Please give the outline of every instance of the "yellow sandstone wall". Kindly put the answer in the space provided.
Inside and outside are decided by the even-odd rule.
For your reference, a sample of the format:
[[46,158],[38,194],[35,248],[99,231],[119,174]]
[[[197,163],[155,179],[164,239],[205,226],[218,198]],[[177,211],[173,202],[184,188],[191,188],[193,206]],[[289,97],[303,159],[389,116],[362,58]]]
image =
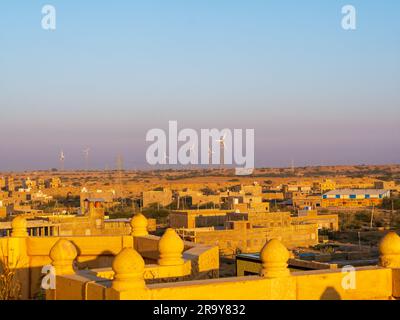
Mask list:
[[303,246],[304,247],[312,246],[318,244],[318,226],[315,224],[307,224],[303,225],[293,225],[284,227],[264,228],[248,228],[229,230],[221,230],[198,232],[196,234],[195,243],[218,246],[222,255],[232,255],[238,251],[245,253],[250,253],[259,252],[266,242],[271,239],[278,239],[283,242],[283,244],[290,248]]
[[[113,264],[115,279],[111,281],[101,278],[91,279],[86,272],[75,273],[71,272],[57,277],[59,285],[53,294],[49,292],[48,297],[54,299],[90,299],[135,300],[139,299],[158,300],[264,300],[333,300],[346,299],[361,300],[365,299],[374,300],[385,300],[399,298],[400,286],[399,278],[400,258],[400,237],[392,232],[385,236],[380,244],[380,266],[353,268],[349,271],[344,271],[340,269],[297,272],[291,272],[288,268],[289,253],[279,240],[274,239],[268,242],[260,252],[261,268],[258,275],[252,276],[177,282],[146,285],[143,280],[143,274],[144,266],[142,258],[133,251],[121,252],[116,258]],[[135,267],[135,273],[125,267],[127,263]],[[90,278],[93,283],[84,288]]]

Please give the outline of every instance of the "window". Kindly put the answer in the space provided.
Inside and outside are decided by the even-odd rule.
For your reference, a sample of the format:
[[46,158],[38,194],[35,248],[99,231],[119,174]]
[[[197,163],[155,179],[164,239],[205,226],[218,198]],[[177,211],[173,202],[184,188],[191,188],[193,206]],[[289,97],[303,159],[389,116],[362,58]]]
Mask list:
[[244,271],[244,276],[248,276],[259,275],[258,273],[248,271]]
[[348,197],[351,199],[356,199],[356,195],[354,194],[352,194]]

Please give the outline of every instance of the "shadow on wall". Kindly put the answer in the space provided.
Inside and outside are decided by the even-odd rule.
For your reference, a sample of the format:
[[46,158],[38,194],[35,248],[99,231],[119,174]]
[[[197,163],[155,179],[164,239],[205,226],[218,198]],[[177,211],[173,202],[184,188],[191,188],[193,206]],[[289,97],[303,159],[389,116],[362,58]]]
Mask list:
[[82,256],[81,257],[79,248],[75,245],[77,247],[78,255],[74,262],[74,265],[77,270],[81,270],[99,268],[104,268],[111,267],[113,261],[116,255],[112,252],[107,250],[102,252],[98,255],[90,257],[88,256]]
[[340,295],[336,289],[332,287],[327,287],[322,295],[321,294],[320,300],[341,300],[341,296]]

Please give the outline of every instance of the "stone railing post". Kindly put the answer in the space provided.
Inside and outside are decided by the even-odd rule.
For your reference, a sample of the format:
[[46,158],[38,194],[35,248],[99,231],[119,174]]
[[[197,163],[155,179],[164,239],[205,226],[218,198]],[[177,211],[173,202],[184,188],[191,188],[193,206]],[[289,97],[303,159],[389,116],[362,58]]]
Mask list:
[[14,237],[20,237],[18,238],[24,237],[28,237],[27,227],[27,223],[26,218],[25,218],[22,216],[17,216],[11,221],[12,231],[11,236]]
[[145,262],[139,253],[135,250],[131,248],[123,248],[115,258],[112,264],[112,268],[114,272],[114,278],[112,282],[112,289],[115,291],[108,297],[114,300],[137,299],[144,299],[147,289],[144,278],[144,274]]
[[65,275],[74,274],[75,272],[73,265],[74,261],[77,256],[77,250],[75,246],[72,242],[65,239],[59,239],[56,243],[51,249],[49,254],[52,261],[52,265],[53,265],[55,269],[56,275]]
[[184,262],[182,255],[184,248],[184,242],[179,236],[174,229],[168,228],[161,238],[158,244],[159,255],[158,264],[162,266],[182,265]]
[[260,257],[262,264],[261,276],[267,278],[272,278],[285,277],[290,275],[290,272],[288,268],[289,251],[287,249],[280,241],[276,239],[272,239],[265,244],[260,253]]
[[132,218],[130,223],[132,229],[131,234],[133,237],[137,237],[144,236],[148,235],[148,222],[146,217],[141,213],[136,213]]

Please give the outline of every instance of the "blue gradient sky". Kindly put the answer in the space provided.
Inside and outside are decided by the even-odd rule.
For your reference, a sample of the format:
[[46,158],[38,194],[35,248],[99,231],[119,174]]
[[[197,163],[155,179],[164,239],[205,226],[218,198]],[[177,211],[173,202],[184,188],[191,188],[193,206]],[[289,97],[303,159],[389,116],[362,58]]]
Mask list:
[[[254,128],[256,132],[256,166],[289,166],[292,158],[297,165],[358,164],[400,163],[400,2],[393,0],[378,1],[296,0],[215,0],[67,1],[1,0],[0,6],[0,170],[46,169],[57,166],[60,149],[64,149],[67,169],[84,168],[83,147],[91,146],[91,168],[114,167],[117,153],[123,153],[126,168],[141,167],[145,164],[146,132],[152,128],[167,128],[168,120],[178,120],[179,128]],[[41,30],[41,7],[50,3],[57,8],[57,30],[52,32]],[[341,7],[348,3],[357,8],[357,31],[344,31],[341,27]]]

